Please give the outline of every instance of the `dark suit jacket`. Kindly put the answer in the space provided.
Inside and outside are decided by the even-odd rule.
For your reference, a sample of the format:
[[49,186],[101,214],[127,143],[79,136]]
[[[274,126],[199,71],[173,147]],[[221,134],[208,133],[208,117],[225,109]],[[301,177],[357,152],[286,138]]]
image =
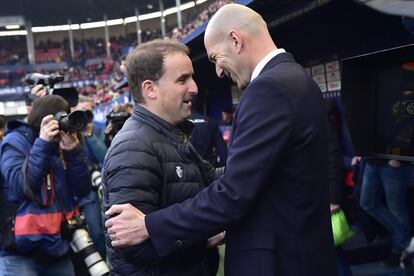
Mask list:
[[324,107],[321,92],[314,82],[294,60],[290,54],[284,53],[278,55],[267,64],[257,78],[250,83],[243,95],[235,114],[226,172],[220,179],[202,191],[194,198],[153,213],[146,216],[146,225],[153,243],[160,255],[165,255],[226,229],[226,248],[225,267],[226,275],[335,276],[336,272],[330,218],[327,165],[328,161],[327,117]]

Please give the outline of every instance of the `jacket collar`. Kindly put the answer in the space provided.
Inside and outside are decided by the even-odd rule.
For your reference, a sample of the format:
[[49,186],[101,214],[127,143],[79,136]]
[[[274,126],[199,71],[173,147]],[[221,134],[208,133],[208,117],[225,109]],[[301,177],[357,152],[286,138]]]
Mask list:
[[293,57],[290,53],[284,52],[286,53],[281,53],[277,55],[268,62],[261,71],[260,70],[259,76],[265,72],[272,68],[278,64],[286,62],[295,62],[294,58]]
[[193,123],[188,120],[184,121],[178,125],[174,125],[164,120],[148,110],[143,106],[138,104],[134,104],[134,109],[132,117],[137,120],[149,125],[157,131],[162,133],[166,136],[171,138],[179,143],[183,143],[187,140],[191,133],[194,127]]
[[256,66],[251,76],[251,81],[252,81],[257,77],[268,62],[272,59],[279,54],[287,52],[282,48],[278,48],[268,53]]

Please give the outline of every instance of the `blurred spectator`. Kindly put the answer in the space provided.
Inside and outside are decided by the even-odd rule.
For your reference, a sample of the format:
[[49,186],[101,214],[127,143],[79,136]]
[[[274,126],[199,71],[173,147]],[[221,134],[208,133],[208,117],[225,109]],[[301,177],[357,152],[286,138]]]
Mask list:
[[413,166],[406,162],[402,162],[395,160],[390,160],[375,158],[366,158],[366,162],[363,174],[360,203],[362,208],[373,217],[387,230],[391,237],[391,252],[388,258],[384,262],[386,266],[393,267],[398,267],[400,263],[400,256],[404,249],[408,246],[410,238],[409,233],[408,209],[406,196],[408,181],[408,175]]
[[104,234],[101,213],[101,206],[99,192],[101,188],[101,182],[100,173],[107,148],[103,140],[98,137],[94,132],[93,117],[93,104],[91,100],[85,97],[81,97],[79,103],[75,109],[78,110],[84,111],[87,117],[88,121],[86,129],[80,137],[81,144],[87,156],[86,160],[91,177],[92,189],[88,195],[80,198],[79,205],[85,216],[86,223],[88,227],[89,233],[96,248],[104,260],[106,257],[106,252]]
[[[336,113],[333,101],[325,100],[328,113],[328,122],[329,126],[328,139],[328,174],[330,209],[332,214],[340,210],[344,197],[344,189],[345,185],[344,180],[344,166],[338,131],[339,130],[335,123],[335,117]],[[338,276],[351,276],[353,275],[349,265],[342,251],[341,246],[337,246],[336,249],[337,273]]]
[[233,114],[234,112],[233,107],[227,107],[229,108],[225,108],[221,113],[222,119],[222,124],[225,125],[231,125],[233,121]]
[[105,144],[109,147],[112,141],[115,136],[121,129],[125,122],[131,115],[133,112],[133,105],[129,103],[125,103],[127,104],[121,104],[114,107],[107,116],[107,126],[105,130]]
[[191,117],[190,121],[194,123],[194,128],[191,135],[190,140],[196,150],[201,156],[205,160],[209,161],[213,166],[218,167],[225,166],[227,158],[227,147],[225,143],[221,132],[218,126],[217,122],[210,118],[208,118],[199,113],[193,111]]

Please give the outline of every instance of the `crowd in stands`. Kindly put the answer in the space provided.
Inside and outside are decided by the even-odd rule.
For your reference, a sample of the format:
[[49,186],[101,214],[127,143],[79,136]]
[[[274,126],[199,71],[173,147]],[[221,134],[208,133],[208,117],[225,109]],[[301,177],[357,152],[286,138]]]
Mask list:
[[6,37],[1,37],[0,42],[0,65],[10,65],[23,64],[28,63],[26,40],[24,36],[4,36]]
[[199,27],[203,25],[221,6],[234,2],[233,0],[219,0],[215,1],[211,4],[205,9],[199,12],[196,16],[196,17],[191,20],[187,21],[190,22],[184,26],[182,30],[181,30],[177,27],[175,27],[169,35],[170,38],[180,41],[190,34]]
[[[69,40],[66,38],[60,42],[48,40],[38,42],[35,46],[35,51],[36,63],[49,63],[51,62],[58,63],[62,61],[69,61],[82,64],[88,59],[107,56],[104,38],[78,40],[74,39],[74,55],[73,60],[70,54]],[[218,8],[225,4],[235,2],[232,0],[218,0],[213,2],[205,10],[199,10],[196,6],[184,19],[185,24],[182,30],[177,27],[168,30],[167,37],[177,40],[181,40],[191,33],[198,27],[204,24]],[[0,38],[0,65],[28,64],[26,41],[25,36],[11,36]],[[136,33],[131,33],[126,36],[114,37],[110,37],[110,46],[112,58],[117,61],[124,53],[121,51],[130,47],[135,47],[138,43]],[[145,42],[162,37],[160,29],[147,29],[142,32],[142,41]]]
[[[110,37],[110,46],[111,58],[107,58],[104,38],[74,40],[74,58],[70,54],[70,44],[67,38],[60,42],[48,40],[39,41],[35,46],[35,53],[36,63],[60,63],[64,61],[68,64],[65,69],[55,70],[36,70],[36,72],[47,74],[58,74],[63,75],[66,83],[78,83],[77,87],[80,94],[88,96],[92,99],[95,105],[109,102],[119,97],[119,91],[114,91],[113,87],[125,77],[119,70],[119,59],[138,44],[136,33],[132,33],[125,36]],[[11,36],[0,38],[0,65],[11,65],[16,68],[12,70],[0,68],[0,87],[6,87],[25,86],[24,77],[28,72],[23,65],[28,64],[26,41],[25,36]],[[218,9],[223,5],[235,1],[231,0],[218,0],[213,2],[204,9],[196,7],[191,10],[184,19],[184,23],[188,22],[181,30],[176,27],[167,30],[167,37],[180,41],[206,22],[214,13]],[[160,29],[147,29],[142,32],[142,41],[145,42],[162,37]]]

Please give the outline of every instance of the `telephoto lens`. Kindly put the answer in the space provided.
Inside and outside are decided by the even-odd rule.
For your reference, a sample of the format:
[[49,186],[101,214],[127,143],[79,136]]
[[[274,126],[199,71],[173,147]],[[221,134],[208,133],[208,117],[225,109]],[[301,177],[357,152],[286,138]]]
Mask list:
[[91,174],[91,178],[92,188],[97,191],[100,196],[102,196],[102,181],[101,172],[98,170],[93,170]]
[[109,269],[105,261],[101,257],[94,245],[88,233],[85,229],[80,228],[76,230],[73,234],[72,240],[70,243],[71,247],[76,254],[79,254],[84,261],[88,269],[91,276],[104,276],[109,275]]
[[84,112],[80,111],[75,111],[73,112],[68,114],[65,112],[60,112],[55,115],[56,120],[59,122],[59,127],[62,131],[69,132],[79,132],[83,131],[86,127],[88,122],[88,120],[86,117]]

